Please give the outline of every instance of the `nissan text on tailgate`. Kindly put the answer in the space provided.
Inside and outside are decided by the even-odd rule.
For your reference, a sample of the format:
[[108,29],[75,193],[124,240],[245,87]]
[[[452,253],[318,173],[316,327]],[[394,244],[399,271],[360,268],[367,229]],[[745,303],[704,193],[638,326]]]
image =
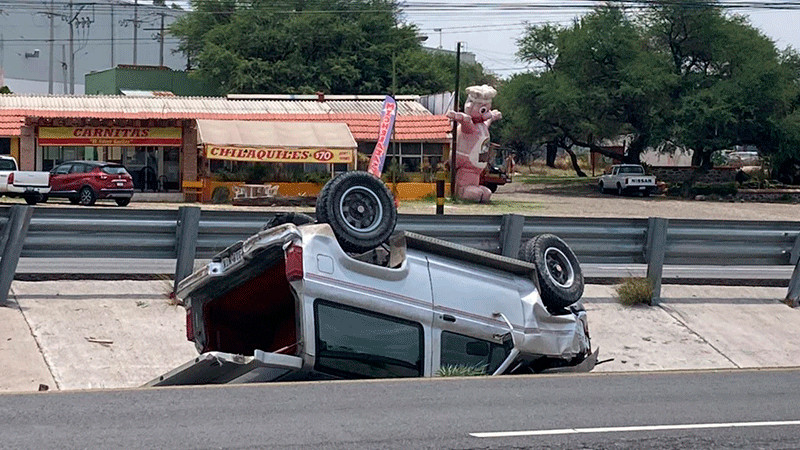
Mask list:
[[394,233],[397,215],[391,193],[380,180],[364,172],[347,172],[326,184],[317,202],[316,221],[300,213],[277,216],[263,230],[216,255],[211,262],[180,282],[177,293],[187,310],[187,338],[193,341],[201,356],[149,382],[150,386],[263,381],[413,377],[434,376],[461,370],[490,375],[539,372],[545,370],[592,370],[598,356],[590,347],[586,313],[579,300],[583,291],[583,280],[577,260],[567,245],[554,235],[541,235],[523,244],[519,259],[509,258],[409,232]]

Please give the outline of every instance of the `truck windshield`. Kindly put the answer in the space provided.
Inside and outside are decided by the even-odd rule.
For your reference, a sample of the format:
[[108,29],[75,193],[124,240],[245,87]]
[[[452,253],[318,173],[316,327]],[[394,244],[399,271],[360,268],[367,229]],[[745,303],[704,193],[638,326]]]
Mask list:
[[17,169],[14,161],[9,159],[0,159],[0,170],[13,171]]

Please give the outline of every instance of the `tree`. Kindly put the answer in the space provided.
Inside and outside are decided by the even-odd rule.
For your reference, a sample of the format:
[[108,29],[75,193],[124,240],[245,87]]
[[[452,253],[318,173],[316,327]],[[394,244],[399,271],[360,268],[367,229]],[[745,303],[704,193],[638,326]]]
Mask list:
[[[569,27],[557,28],[548,25],[528,28],[525,35],[518,42],[520,49],[517,56],[525,62],[537,64],[537,71],[508,83],[525,85],[528,95],[520,95],[517,88],[517,98],[502,97],[515,106],[503,105],[511,111],[510,123],[514,124],[504,129],[507,140],[509,131],[524,125],[532,132],[525,137],[532,142],[547,143],[558,146],[570,154],[576,173],[581,174],[572,146],[578,145],[603,154],[630,162],[638,162],[640,152],[659,137],[657,131],[658,111],[667,95],[668,66],[662,57],[646,52],[643,30],[629,19],[621,8],[612,5],[598,8]],[[616,138],[622,135],[632,136],[632,142],[627,155],[620,156],[604,148],[601,144],[603,140]]]
[[653,45],[653,51],[663,53],[670,58],[673,73],[678,77],[678,82],[672,89],[671,115],[666,122],[670,141],[676,145],[693,150],[693,165],[704,168],[712,167],[711,157],[716,152],[736,145],[753,144],[768,152],[774,152],[777,147],[775,137],[783,117],[790,111],[792,96],[796,95],[790,65],[782,63],[781,56],[771,41],[739,16],[726,16],[716,2],[694,2],[690,5],[664,1],[652,6],[646,18]]
[[194,0],[194,10],[171,25],[170,32],[181,39],[180,48],[197,69],[197,75],[213,81],[223,93],[254,93],[267,92],[312,93],[319,91],[335,94],[414,93],[440,92],[452,87],[452,58],[437,56],[422,50],[416,27],[400,24],[398,4],[390,0],[302,0],[275,2],[256,0],[241,2],[226,0]]
[[[502,95],[509,125],[504,128],[504,139],[514,141],[512,134],[527,129],[520,137],[528,142],[551,142],[565,148],[576,145],[629,162],[638,162],[640,153],[648,148],[666,151],[676,148],[692,149],[694,165],[703,168],[710,167],[713,153],[738,145],[757,145],[762,152],[782,161],[800,161],[800,146],[794,145],[798,122],[792,118],[800,115],[800,57],[794,51],[778,52],[773,43],[739,16],[730,16],[714,1],[677,2],[669,0],[653,0],[643,15],[631,16],[625,9],[613,3],[597,8],[568,27],[530,26],[519,43],[518,57],[537,66],[535,71],[509,80],[511,96]],[[613,156],[601,146],[602,140],[626,136],[629,142],[624,157]]]

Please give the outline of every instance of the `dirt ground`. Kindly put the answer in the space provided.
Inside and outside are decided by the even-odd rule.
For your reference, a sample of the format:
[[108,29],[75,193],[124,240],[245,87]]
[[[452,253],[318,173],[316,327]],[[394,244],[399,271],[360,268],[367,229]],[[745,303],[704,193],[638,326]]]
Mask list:
[[[460,204],[446,203],[445,214],[499,214],[514,213],[532,216],[643,218],[652,217],[727,220],[775,220],[800,221],[800,204],[780,203],[765,203],[722,201],[702,201],[677,199],[660,196],[646,197],[633,197],[599,193],[594,185],[588,183],[584,185],[556,185],[513,183],[499,187],[490,205]],[[421,202],[401,202],[400,213],[429,213],[436,210],[434,204]]]
[[[444,214],[480,214],[493,215],[514,213],[531,216],[642,218],[653,217],[695,219],[737,220],[800,221],[800,204],[684,200],[659,196],[647,197],[621,197],[611,194],[600,194],[593,184],[528,184],[516,182],[499,187],[490,204],[476,204],[457,202],[446,202]],[[312,207],[263,207],[202,204],[201,208],[210,210],[291,211],[314,212]],[[435,201],[401,201],[398,212],[405,214],[435,214]],[[133,202],[126,209],[174,209],[191,203],[160,203],[137,201],[135,195]],[[62,199],[53,199],[36,207],[75,207]],[[119,208],[111,201],[97,201],[96,208]],[[23,200],[3,198],[3,204],[24,204]]]

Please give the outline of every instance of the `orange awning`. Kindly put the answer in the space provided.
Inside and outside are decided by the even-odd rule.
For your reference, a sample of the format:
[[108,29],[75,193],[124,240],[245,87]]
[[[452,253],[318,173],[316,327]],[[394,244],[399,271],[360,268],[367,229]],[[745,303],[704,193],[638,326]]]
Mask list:
[[204,155],[210,159],[218,159],[257,162],[335,163],[350,163],[354,161],[357,145],[346,123],[218,120],[197,120],[199,143],[204,144]]

